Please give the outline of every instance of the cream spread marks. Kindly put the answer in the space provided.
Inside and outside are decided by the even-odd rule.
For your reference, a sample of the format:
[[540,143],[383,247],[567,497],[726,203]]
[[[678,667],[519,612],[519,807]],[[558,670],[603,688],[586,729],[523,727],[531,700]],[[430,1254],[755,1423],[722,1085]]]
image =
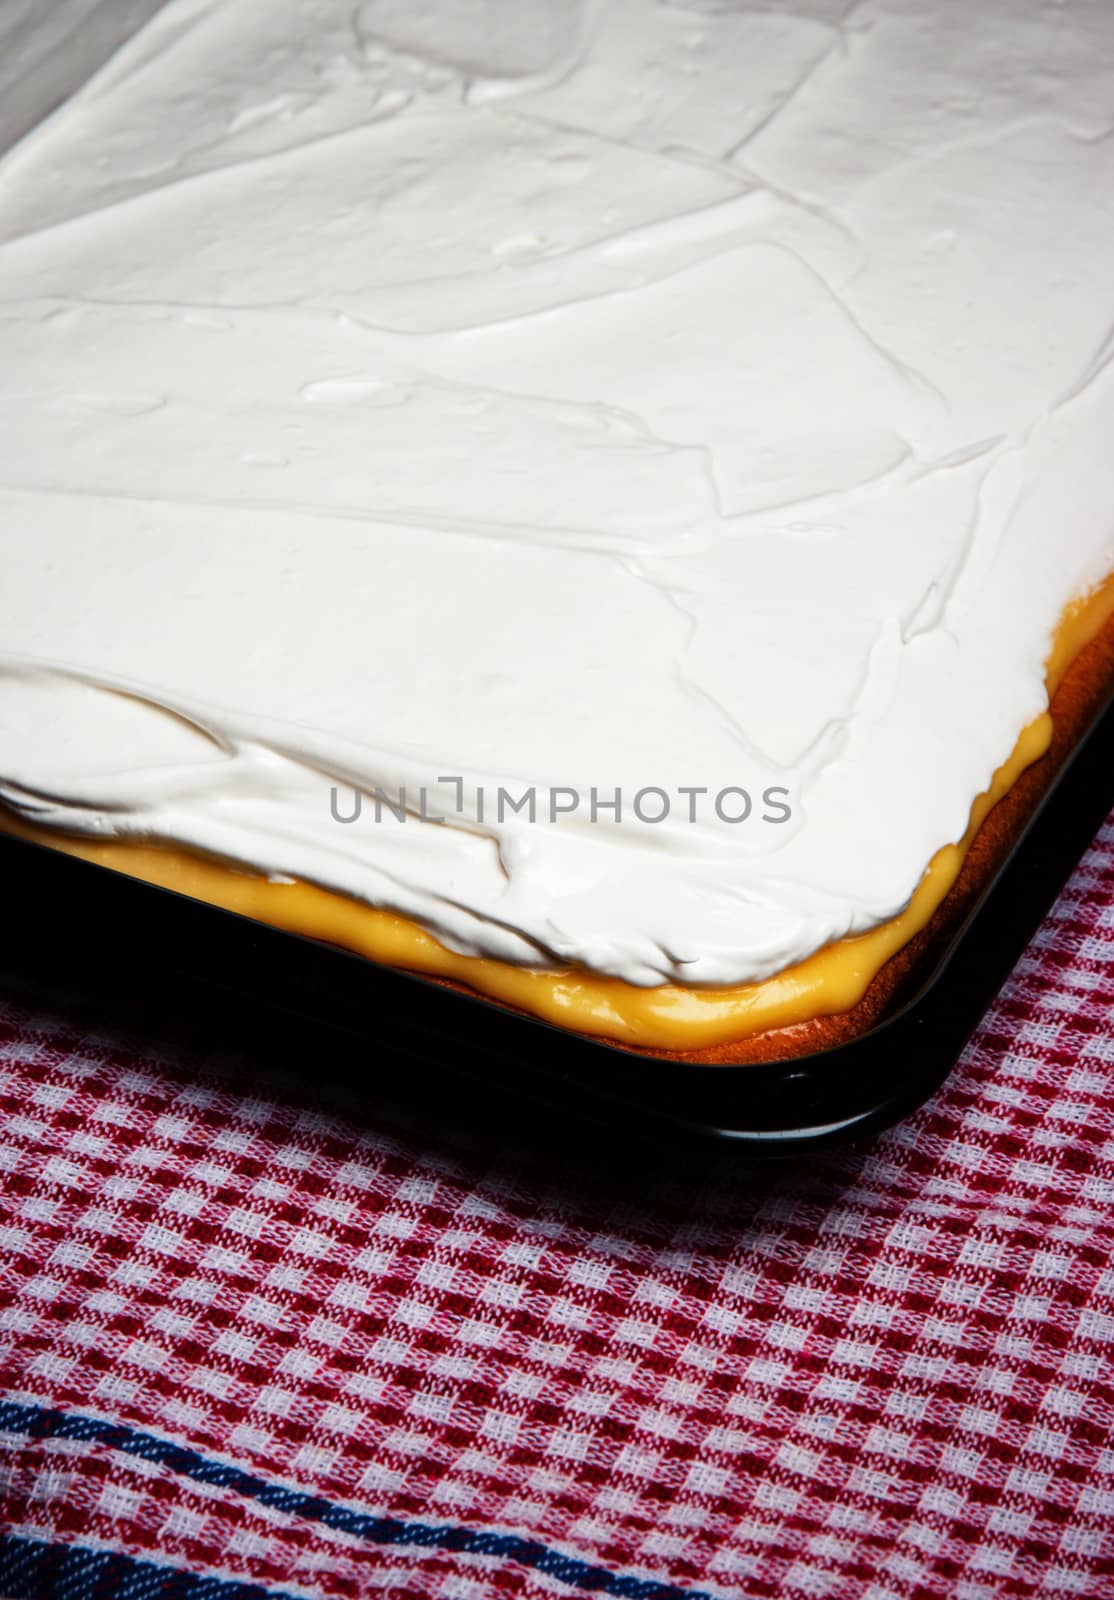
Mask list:
[[[542,968],[571,962],[639,985],[746,983],[898,913],[938,847],[964,834],[972,801],[1046,702],[1043,662],[1063,608],[1114,568],[1114,12],[1106,0],[802,0],[425,0],[174,0],[78,93],[0,161],[0,797],[29,820],[105,837],[166,839],[278,877],[302,878],[414,917],[451,949]],[[641,789],[787,791],[789,820],[726,820],[710,805],[645,824],[587,800]],[[443,820],[336,821],[332,790],[436,795]],[[554,824],[478,803],[501,788],[584,796]]]

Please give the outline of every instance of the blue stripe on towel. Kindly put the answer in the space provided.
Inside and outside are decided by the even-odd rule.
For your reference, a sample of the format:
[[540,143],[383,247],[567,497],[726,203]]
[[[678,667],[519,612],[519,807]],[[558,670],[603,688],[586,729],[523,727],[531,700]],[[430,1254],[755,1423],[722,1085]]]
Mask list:
[[7,1600],[294,1600],[290,1597],[251,1583],[195,1574],[115,1552],[91,1549],[76,1545],[56,1545],[14,1535],[0,1536],[0,1594]]
[[[718,1600],[712,1593],[656,1579],[619,1573],[520,1535],[457,1525],[417,1522],[363,1512],[304,1491],[280,1485],[156,1435],[82,1413],[68,1413],[44,1407],[0,1402],[0,1430],[33,1438],[91,1442],[156,1464],[188,1480],[226,1490],[263,1506],[381,1546],[414,1547],[492,1558],[535,1571],[579,1591],[626,1600]],[[178,1582],[215,1585],[211,1588],[55,1588],[27,1590],[36,1600],[130,1600],[163,1600],[164,1595],[198,1600],[263,1600],[269,1593],[254,1586],[170,1572]],[[157,1575],[170,1570],[139,1562]],[[82,1551],[86,1559],[100,1558],[97,1552]]]

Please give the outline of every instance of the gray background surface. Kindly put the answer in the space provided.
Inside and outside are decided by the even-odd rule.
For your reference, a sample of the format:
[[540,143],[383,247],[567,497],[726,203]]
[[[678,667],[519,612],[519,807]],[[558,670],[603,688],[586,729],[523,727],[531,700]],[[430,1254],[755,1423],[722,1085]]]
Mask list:
[[164,0],[0,0],[0,153],[9,148],[68,97],[102,65],[122,43],[160,9]]

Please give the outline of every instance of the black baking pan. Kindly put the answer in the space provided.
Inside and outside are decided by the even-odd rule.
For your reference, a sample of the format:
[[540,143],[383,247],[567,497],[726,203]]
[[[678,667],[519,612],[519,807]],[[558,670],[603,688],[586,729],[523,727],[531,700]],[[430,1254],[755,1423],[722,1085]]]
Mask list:
[[448,1079],[469,1085],[463,1102],[483,1121],[494,1104],[529,1121],[559,1117],[574,1129],[593,1123],[675,1145],[697,1140],[754,1157],[795,1154],[868,1135],[891,1124],[926,1100],[938,1088],[1114,802],[1114,695],[1073,748],[1003,863],[918,991],[891,1017],[850,1042],[793,1060],[740,1065],[700,1065],[645,1056],[548,1025],[299,935],[288,933],[37,845],[0,835],[4,896],[0,968],[11,983],[37,982],[39,993],[66,995],[70,986],[156,1000],[171,1014],[187,1010],[219,1039],[228,1018],[267,1018],[282,1031],[284,1017],[333,1035],[333,1049],[315,1049],[315,1060],[344,1060],[350,1080],[395,1084],[428,1101]]

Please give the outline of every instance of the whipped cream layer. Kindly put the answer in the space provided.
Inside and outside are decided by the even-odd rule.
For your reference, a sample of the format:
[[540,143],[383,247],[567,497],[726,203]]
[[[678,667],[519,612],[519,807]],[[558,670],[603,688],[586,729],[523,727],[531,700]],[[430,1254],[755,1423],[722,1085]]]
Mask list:
[[[451,949],[541,968],[572,963],[642,985],[755,981],[901,911],[937,849],[963,836],[973,801],[1047,702],[1043,665],[1061,613],[1114,567],[1114,10],[1107,0],[797,0],[364,0],[175,0],[0,164],[0,798],[28,820],[97,836],[169,840],[279,878],[301,878],[413,917]],[[660,825],[629,815],[639,789],[747,791],[756,803],[745,823],[677,798]],[[441,823],[387,812],[344,825],[354,790],[427,797]],[[582,797],[557,823],[491,808],[497,788]],[[763,821],[768,788],[789,795],[789,820]],[[588,808],[620,787],[628,813]]]

